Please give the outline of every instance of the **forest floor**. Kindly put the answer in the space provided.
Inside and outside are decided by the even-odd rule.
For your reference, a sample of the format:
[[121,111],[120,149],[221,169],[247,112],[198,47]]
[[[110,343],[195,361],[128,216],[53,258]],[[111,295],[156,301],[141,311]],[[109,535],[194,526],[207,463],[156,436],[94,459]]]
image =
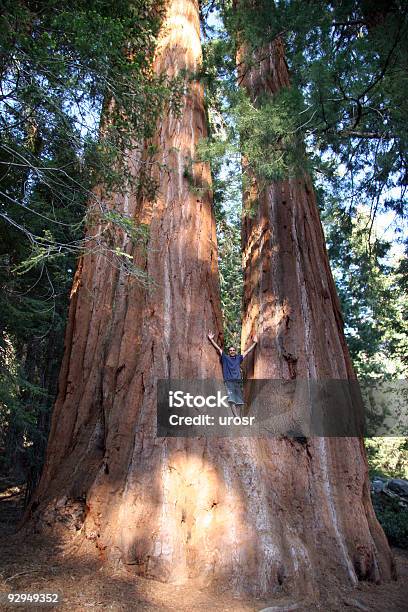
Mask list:
[[[275,612],[283,612],[291,610],[333,612],[343,611],[404,612],[408,609],[408,551],[394,548],[393,552],[397,563],[399,580],[379,585],[361,583],[357,589],[349,589],[317,604],[298,603],[294,608],[287,600],[271,599],[267,601],[232,597],[228,592],[215,592],[191,585],[178,586],[161,583],[137,577],[130,571],[123,569],[114,572],[84,556],[66,557],[57,542],[35,534],[27,540],[14,531],[22,512],[24,493],[23,487],[7,485],[2,487],[0,482],[0,599],[6,593],[38,592],[58,593],[62,594],[62,603],[55,609],[72,612],[92,609],[122,611],[155,612],[258,612],[265,609]],[[20,606],[4,604],[4,598],[0,605],[0,610],[25,609],[51,609],[47,607]]]

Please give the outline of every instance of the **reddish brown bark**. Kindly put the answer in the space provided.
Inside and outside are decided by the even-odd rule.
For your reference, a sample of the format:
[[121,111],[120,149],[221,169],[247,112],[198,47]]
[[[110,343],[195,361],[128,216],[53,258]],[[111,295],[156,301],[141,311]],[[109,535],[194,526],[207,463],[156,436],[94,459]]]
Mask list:
[[[64,356],[45,469],[31,509],[33,522],[40,527],[62,525],[68,538],[99,552],[100,557],[132,565],[136,573],[162,580],[180,582],[193,577],[203,583],[218,582],[236,592],[248,591],[260,595],[283,591],[304,596],[317,594],[320,583],[335,573],[341,583],[368,576],[376,578],[391,573],[386,541],[373,516],[360,441],[327,442],[319,439],[304,445],[286,440],[250,439],[161,439],[155,437],[156,385],[157,378],[220,378],[219,362],[206,338],[207,329],[221,330],[214,220],[211,209],[209,167],[194,164],[194,184],[204,186],[203,195],[196,196],[183,172],[200,137],[206,134],[202,89],[197,83],[190,84],[181,117],[165,116],[157,132],[159,171],[160,194],[155,202],[117,196],[115,205],[150,226],[149,248],[145,256],[127,243],[121,246],[150,274],[157,286],[150,292],[113,268],[101,257],[92,254],[82,258],[74,281]],[[185,67],[194,70],[201,60],[197,0],[170,0],[158,47],[154,68],[173,74]],[[248,239],[247,260],[252,262],[251,291],[246,284],[245,334],[259,321],[261,338],[254,371],[265,377],[278,371],[261,365],[273,359],[281,364],[280,376],[285,377],[286,358],[274,349],[279,310],[272,303],[269,311],[256,297],[259,285],[259,265],[268,249],[259,251],[256,230],[265,213],[261,207],[256,220],[244,230]],[[296,367],[314,363],[315,323],[307,311],[299,311],[299,328],[311,326],[311,344],[306,344]],[[335,298],[327,279],[332,315],[327,324],[336,343],[330,353],[336,361],[345,355],[333,306]],[[323,266],[322,233],[311,253],[324,279],[329,273]],[[303,192],[303,207],[309,207],[312,197]],[[260,322],[258,312],[262,308],[269,320]],[[293,349],[284,344],[285,352],[298,349],[292,337]],[[272,271],[273,258],[264,263]]]
[[[220,376],[219,364],[207,339],[208,328],[221,333],[215,224],[212,210],[209,166],[204,164],[190,164],[198,140],[207,134],[201,84],[187,82],[187,90],[181,115],[170,114],[161,121],[154,144],[158,147],[154,176],[160,187],[155,202],[117,195],[109,205],[131,215],[137,223],[149,224],[150,238],[146,255],[116,235],[119,246],[134,257],[134,261],[148,273],[154,285],[148,290],[115,268],[100,255],[87,255],[80,260],[72,289],[65,349],[44,472],[32,506],[37,524],[55,524],[60,520],[80,530],[84,538],[94,542],[101,554],[134,564],[138,571],[163,579],[180,579],[187,574],[189,558],[202,535],[186,508],[193,514],[208,494],[201,486],[185,501],[188,490],[184,479],[201,480],[206,446],[203,442],[164,440],[155,437],[156,401],[156,381],[161,378],[216,378]],[[171,77],[183,69],[194,72],[202,61],[197,0],[170,0],[157,48],[154,69]],[[141,162],[134,153],[134,166]],[[186,179],[186,168],[194,175]]]
[[[244,315],[242,344],[247,346],[253,333],[258,333],[259,341],[247,374],[256,379],[346,379],[355,378],[344,335],[341,310],[329,264],[323,232],[311,179],[306,173],[284,181],[262,184],[246,165],[246,171],[250,186],[244,194],[243,238],[244,286]],[[307,440],[272,439],[265,443],[274,476],[269,485],[273,488],[276,507],[269,510],[273,516],[283,516],[282,538],[289,553],[290,573],[297,577],[297,582],[313,584],[316,578],[334,573],[340,582],[355,584],[358,579],[389,579],[394,573],[393,562],[385,536],[375,517],[370,498],[367,464],[362,440],[358,438],[311,438]],[[273,95],[290,85],[282,40],[278,39],[254,54],[250,68],[242,53],[239,64],[241,83],[255,104],[260,94]],[[278,528],[275,520],[272,531]]]

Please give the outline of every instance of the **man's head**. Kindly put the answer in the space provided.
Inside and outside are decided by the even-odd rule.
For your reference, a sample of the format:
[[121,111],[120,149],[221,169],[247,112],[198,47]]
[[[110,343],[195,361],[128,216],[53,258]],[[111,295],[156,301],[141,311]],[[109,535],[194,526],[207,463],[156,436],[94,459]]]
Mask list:
[[228,348],[228,352],[229,356],[233,357],[237,355],[235,347],[231,346],[229,347]]

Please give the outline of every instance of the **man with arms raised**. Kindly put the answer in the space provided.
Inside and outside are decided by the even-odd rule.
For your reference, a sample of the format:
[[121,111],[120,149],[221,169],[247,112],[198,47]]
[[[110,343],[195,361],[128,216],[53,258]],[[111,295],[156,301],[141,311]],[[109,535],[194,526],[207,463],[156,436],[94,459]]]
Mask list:
[[255,347],[257,343],[257,338],[253,337],[253,344],[242,354],[237,354],[236,348],[230,345],[226,354],[214,340],[214,333],[209,332],[208,337],[215,349],[219,352],[221,361],[224,381],[228,395],[228,401],[230,404],[234,416],[238,416],[236,413],[236,406],[240,407],[244,405],[241,386],[241,371],[240,366],[243,360]]

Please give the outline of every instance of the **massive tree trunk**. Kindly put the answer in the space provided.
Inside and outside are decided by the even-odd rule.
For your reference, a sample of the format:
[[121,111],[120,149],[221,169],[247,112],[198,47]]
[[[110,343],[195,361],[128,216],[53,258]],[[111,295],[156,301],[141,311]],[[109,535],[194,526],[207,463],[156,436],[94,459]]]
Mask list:
[[[221,335],[221,315],[219,295],[215,224],[212,209],[209,165],[191,163],[198,140],[207,134],[202,86],[186,78],[186,93],[180,115],[169,113],[157,128],[157,136],[149,146],[158,147],[152,177],[160,186],[156,200],[117,195],[108,205],[149,226],[150,234],[146,254],[116,234],[116,243],[150,276],[151,286],[147,288],[113,267],[102,255],[90,254],[80,259],[73,284],[58,395],[55,405],[45,467],[30,509],[37,526],[64,524],[67,528],[80,529],[85,541],[92,541],[103,557],[119,558],[125,563],[133,564],[138,572],[165,580],[186,578],[194,549],[205,559],[206,515],[213,502],[214,468],[204,460],[205,442],[155,438],[156,382],[162,378],[220,378],[220,365],[207,338],[208,328]],[[195,72],[201,61],[198,0],[169,0],[156,51],[154,70],[172,77],[184,70]],[[144,160],[132,153],[132,172]]]
[[[311,179],[306,173],[287,180],[265,183],[251,171],[249,160],[244,161],[243,166],[247,174],[247,188],[244,194],[243,223],[242,231],[244,274],[244,314],[242,344],[247,346],[253,333],[258,333],[259,341],[246,373],[249,378],[291,380],[356,379],[344,335],[340,306],[329,264],[323,232]],[[311,437],[270,439],[266,445],[273,475],[270,484],[274,492],[272,505],[268,510],[272,523],[270,536],[280,542],[280,554],[286,550],[285,566],[297,581],[313,583],[315,578],[335,574],[340,582],[354,584],[360,579],[381,580],[394,576],[394,567],[387,541],[374,513],[370,497],[367,463],[363,443],[360,438],[335,438]],[[282,40],[278,39],[249,56],[241,46],[238,64],[241,84],[256,106],[260,96],[273,95],[290,85]]]
[[[282,592],[316,595],[321,581],[334,573],[341,582],[390,575],[390,559],[386,541],[373,515],[362,448],[359,440],[334,441],[316,440],[302,444],[290,440],[252,439],[155,438],[156,380],[162,378],[221,378],[220,365],[205,335],[210,328],[221,334],[214,219],[211,208],[208,166],[193,164],[193,183],[205,190],[196,196],[185,173],[198,139],[206,134],[202,87],[193,82],[188,88],[181,117],[166,116],[157,131],[159,197],[153,202],[118,196],[112,204],[150,227],[149,247],[145,255],[126,243],[122,246],[156,283],[151,291],[111,267],[97,254],[82,257],[73,284],[65,351],[44,473],[30,508],[31,523],[40,528],[62,526],[65,535],[98,552],[102,558],[132,565],[136,573],[161,580],[181,582],[194,577],[205,583],[218,581],[235,592],[247,591],[259,595]],[[298,330],[307,329],[296,368],[318,368],[316,351],[327,340],[318,335],[309,309],[310,289],[298,246],[292,246],[298,273],[289,277],[267,305],[251,299],[258,293],[260,264],[263,260],[271,288],[277,263],[271,249],[272,227],[259,237],[257,230],[266,212],[261,207],[251,227],[246,225],[248,266],[251,256],[254,277],[246,290],[246,333],[258,319],[262,336],[255,363],[256,375],[285,377],[286,357],[274,351],[278,319],[288,300],[300,299]],[[195,70],[201,59],[197,0],[170,0],[156,55],[155,69],[172,75],[183,68]],[[316,243],[310,243],[311,271],[318,267],[321,280],[327,284],[328,323],[333,343],[329,353],[340,372],[351,371],[341,330],[337,306],[310,184],[288,185],[288,211],[305,210]],[[257,308],[268,318],[259,321]],[[289,198],[290,188],[299,195]]]

